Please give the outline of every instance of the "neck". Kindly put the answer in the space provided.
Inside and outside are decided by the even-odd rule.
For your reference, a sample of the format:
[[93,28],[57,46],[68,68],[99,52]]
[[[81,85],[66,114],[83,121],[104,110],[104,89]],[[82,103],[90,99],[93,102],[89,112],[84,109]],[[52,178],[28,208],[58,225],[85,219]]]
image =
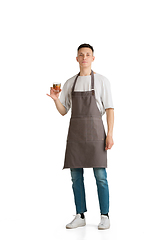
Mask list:
[[81,68],[80,66],[80,76],[84,76],[91,75],[91,67],[85,68]]

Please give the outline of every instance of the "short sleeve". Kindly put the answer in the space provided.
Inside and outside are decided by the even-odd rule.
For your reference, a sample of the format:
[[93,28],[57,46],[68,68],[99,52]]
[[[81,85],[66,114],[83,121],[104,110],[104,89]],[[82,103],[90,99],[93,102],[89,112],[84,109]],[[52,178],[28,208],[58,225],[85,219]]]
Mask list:
[[59,99],[63,106],[65,107],[67,113],[71,107],[71,90],[68,85],[68,81],[66,81],[62,89],[61,94]]
[[112,97],[111,90],[111,86],[109,80],[105,77],[104,76],[102,83],[102,91],[101,98],[103,105],[105,109],[112,108],[114,108]]

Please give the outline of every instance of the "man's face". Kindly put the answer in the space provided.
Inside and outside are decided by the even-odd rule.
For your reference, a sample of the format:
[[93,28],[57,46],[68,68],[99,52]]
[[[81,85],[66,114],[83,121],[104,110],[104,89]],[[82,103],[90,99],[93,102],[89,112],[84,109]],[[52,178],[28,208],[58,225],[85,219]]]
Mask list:
[[95,58],[93,55],[93,53],[91,49],[86,47],[87,48],[80,48],[77,54],[77,55],[76,59],[80,66],[85,68],[86,67],[92,66],[91,65]]

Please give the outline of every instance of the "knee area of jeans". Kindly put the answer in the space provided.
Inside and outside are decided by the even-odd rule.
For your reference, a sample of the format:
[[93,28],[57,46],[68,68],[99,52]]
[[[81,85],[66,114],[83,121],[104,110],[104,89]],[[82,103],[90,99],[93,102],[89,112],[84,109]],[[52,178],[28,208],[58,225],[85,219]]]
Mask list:
[[83,182],[84,180],[84,178],[82,177],[75,177],[77,176],[71,178],[72,182],[76,183],[74,182],[79,181]]
[[71,175],[71,179],[73,182],[80,181],[84,181],[84,176],[83,175],[78,173],[79,172],[72,172]]
[[97,185],[100,185],[105,187],[108,186],[108,181],[106,179],[102,179],[100,180],[96,180]]
[[99,172],[94,172],[94,175],[97,181],[106,181],[107,179],[107,173],[106,172],[98,171]]
[[106,176],[102,175],[95,175],[96,182],[99,184],[104,185],[108,184],[108,181]]

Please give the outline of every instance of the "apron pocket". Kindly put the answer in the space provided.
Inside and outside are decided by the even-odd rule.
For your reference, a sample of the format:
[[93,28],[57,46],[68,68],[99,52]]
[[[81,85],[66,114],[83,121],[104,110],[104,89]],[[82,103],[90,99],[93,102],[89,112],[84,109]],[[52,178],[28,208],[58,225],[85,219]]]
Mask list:
[[77,142],[81,142],[86,141],[87,129],[86,119],[82,118],[71,118],[70,123],[68,134],[67,140],[70,141]]
[[89,118],[91,119],[87,119],[87,141],[104,141],[105,139],[105,131],[102,120],[101,118]]

